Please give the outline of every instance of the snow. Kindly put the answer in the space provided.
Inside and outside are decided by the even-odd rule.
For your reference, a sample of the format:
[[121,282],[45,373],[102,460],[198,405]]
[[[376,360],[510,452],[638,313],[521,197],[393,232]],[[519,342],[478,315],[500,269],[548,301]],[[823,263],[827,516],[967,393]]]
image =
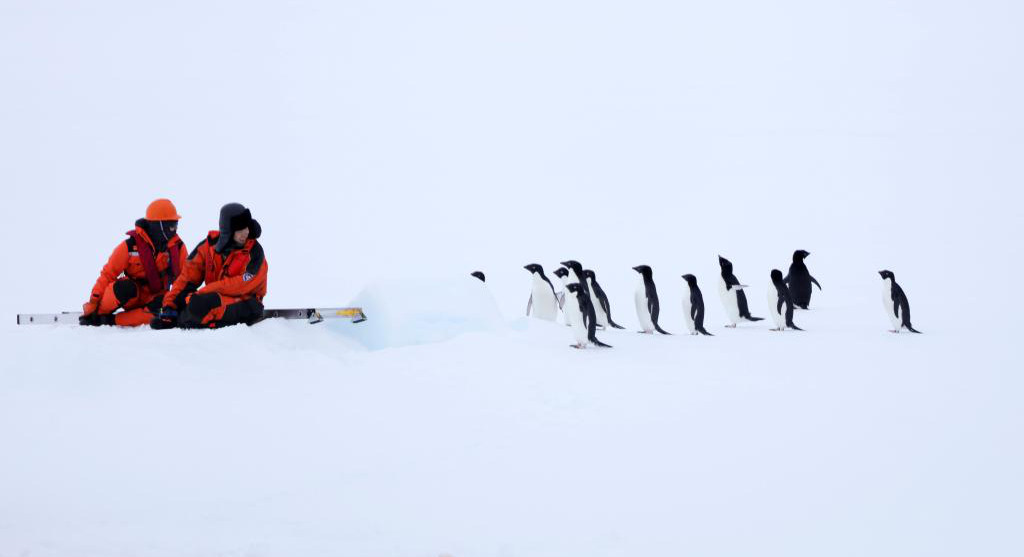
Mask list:
[[328,321],[326,325],[336,332],[353,338],[368,348],[377,349],[438,342],[471,332],[502,330],[506,325],[491,295],[482,282],[466,273],[459,276],[426,276],[389,279],[364,288],[351,303],[351,307],[359,307],[373,318],[355,328],[346,321]]
[[[8,364],[0,378],[0,434],[8,457],[1,462],[0,547],[9,554],[284,555],[596,555],[659,554],[904,555],[1012,554],[1010,537],[1020,514],[1019,378],[1001,341],[935,321],[925,335],[887,334],[880,309],[833,305],[822,295],[819,308],[797,314],[806,332],[773,333],[758,324],[725,331],[719,308],[713,337],[641,335],[629,330],[599,333],[614,349],[571,350],[566,326],[520,317],[504,329],[464,334],[442,342],[370,351],[330,326],[278,321],[217,331],[143,331],[37,326],[4,330]],[[473,278],[464,285],[485,316],[493,303],[473,291]],[[439,280],[427,295],[445,295],[452,283]],[[397,311],[388,318],[408,324]]]
[[[1024,136],[1022,4],[987,0],[968,4],[903,1],[880,3],[596,3],[357,3],[11,2],[0,5],[0,236],[6,240],[0,284],[0,556],[113,556],[618,556],[673,555],[898,556],[1021,555],[1024,408],[1018,334]],[[223,202],[244,202],[263,225],[271,307],[363,305],[368,322],[271,322],[210,332],[14,325],[14,313],[78,310],[110,251],[153,197],[175,201],[187,245],[199,243]],[[569,328],[524,317],[533,261],[551,272],[568,257],[594,269],[624,330],[597,333],[612,349],[572,350]],[[731,259],[756,316],[766,317],[770,269],[785,270],[794,249],[809,250],[808,267],[824,288],[794,320],[804,331],[770,332],[765,321],[730,330],[716,291],[717,255]],[[653,266],[667,336],[640,335],[631,298],[639,263]],[[883,267],[896,272],[922,335],[892,334],[878,301]],[[685,272],[697,275],[711,337],[681,335]]]

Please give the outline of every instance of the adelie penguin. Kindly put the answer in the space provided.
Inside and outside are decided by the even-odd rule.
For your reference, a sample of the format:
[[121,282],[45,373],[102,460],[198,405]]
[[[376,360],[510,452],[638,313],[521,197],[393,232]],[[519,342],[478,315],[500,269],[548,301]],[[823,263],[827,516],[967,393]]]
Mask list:
[[569,284],[575,283],[580,285],[581,289],[585,292],[590,299],[590,306],[592,310],[594,306],[592,295],[584,275],[584,270],[580,262],[573,260],[569,260],[560,263],[568,269],[568,275],[565,281]]
[[697,280],[695,276],[691,274],[681,275],[688,285],[689,295],[683,295],[682,304],[684,319],[688,332],[692,335],[702,334],[709,336],[714,336],[704,329],[704,318],[705,308],[702,293],[697,284]]
[[804,260],[810,253],[804,250],[796,250],[793,255],[793,259],[789,271],[784,280],[788,285],[794,304],[801,309],[808,309],[812,294],[812,284],[817,286],[821,291],[821,287],[817,280],[810,274]]
[[584,270],[584,275],[587,281],[592,294],[592,299],[596,298],[595,308],[598,325],[602,327],[610,326],[617,329],[625,329],[613,321],[610,314],[610,304],[607,296],[604,290],[596,280],[596,276],[593,270]]
[[576,342],[572,347],[580,349],[586,348],[588,341],[596,346],[610,348],[611,346],[603,343],[596,338],[596,324],[594,314],[594,309],[591,303],[589,294],[586,293],[580,283],[572,283],[567,286],[566,302],[564,307],[568,319],[571,325]]
[[794,308],[794,303],[793,298],[780,270],[773,269],[770,274],[771,280],[774,288],[768,290],[768,300],[770,307],[770,314],[777,327],[771,331],[784,331],[786,327],[796,330],[802,330],[794,324],[793,320]]
[[920,333],[911,325],[910,307],[906,296],[902,288],[897,284],[893,273],[887,270],[878,271],[883,280],[883,289],[882,293],[883,305],[893,327],[892,332],[898,334],[903,327],[914,333]]
[[562,290],[557,293],[558,304],[560,309],[563,309],[566,295],[566,288],[569,282],[568,281],[569,271],[564,267],[559,267],[554,273],[555,276],[560,279],[562,286]]
[[719,256],[721,272],[719,279],[719,293],[724,307],[732,325],[725,325],[734,329],[741,320],[752,322],[763,320],[759,317],[753,317],[750,313],[746,297],[743,289],[747,285],[742,285],[733,273],[733,267],[731,261]]
[[643,330],[641,332],[645,334],[651,334],[655,331],[667,335],[672,334],[660,328],[658,321],[660,310],[660,305],[655,284],[653,280],[651,267],[647,265],[640,265],[632,268],[641,276],[635,292],[635,305],[639,321]]
[[569,275],[567,279],[568,283],[577,283],[581,284],[583,290],[589,295],[590,291],[587,284],[582,264],[575,260],[561,261],[561,265],[565,266],[569,271]]
[[543,268],[538,264],[529,264],[523,267],[532,274],[532,288],[526,311],[527,316],[532,316],[536,318],[555,322],[558,312],[558,302],[553,286],[544,273]]

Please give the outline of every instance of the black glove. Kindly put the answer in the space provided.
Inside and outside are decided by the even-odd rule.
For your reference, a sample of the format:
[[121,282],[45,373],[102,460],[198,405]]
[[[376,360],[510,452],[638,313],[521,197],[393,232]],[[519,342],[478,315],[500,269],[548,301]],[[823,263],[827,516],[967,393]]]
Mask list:
[[151,328],[157,330],[170,329],[177,326],[178,313],[175,309],[168,306],[163,306],[155,318],[151,322]]
[[83,326],[111,326],[115,325],[115,316],[112,314],[101,314],[94,313],[80,316],[79,324]]

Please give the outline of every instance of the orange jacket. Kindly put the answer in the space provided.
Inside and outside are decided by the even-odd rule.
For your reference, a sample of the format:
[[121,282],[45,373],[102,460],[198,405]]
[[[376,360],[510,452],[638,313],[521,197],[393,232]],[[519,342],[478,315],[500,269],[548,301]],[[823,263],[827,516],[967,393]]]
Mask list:
[[255,238],[250,238],[241,249],[232,250],[225,256],[214,249],[220,232],[211,231],[206,239],[199,244],[188,257],[179,276],[164,299],[164,305],[179,310],[174,301],[183,293],[192,290],[198,293],[216,293],[242,300],[254,297],[260,300],[266,295],[268,266],[262,247]]
[[[87,314],[95,312],[106,288],[122,275],[136,282],[138,286],[142,304],[148,303],[155,297],[166,292],[168,287],[177,277],[173,276],[170,253],[175,250],[183,267],[187,254],[187,249],[176,234],[168,243],[167,250],[157,253],[153,244],[143,227],[142,222],[138,220],[134,231],[129,232],[130,237],[117,245],[108,259],[92,289],[89,300],[83,306],[83,312]],[[155,291],[148,282],[145,267],[136,244],[137,239],[144,241],[154,256],[154,261],[163,287]]]

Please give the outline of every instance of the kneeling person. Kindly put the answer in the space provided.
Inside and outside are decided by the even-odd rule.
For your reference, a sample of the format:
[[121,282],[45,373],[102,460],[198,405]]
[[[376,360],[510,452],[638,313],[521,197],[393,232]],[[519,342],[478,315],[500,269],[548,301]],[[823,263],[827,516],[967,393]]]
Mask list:
[[266,293],[268,267],[262,246],[257,240],[261,233],[261,227],[251,216],[250,211],[240,204],[230,202],[220,210],[219,230],[211,232],[190,254],[179,276],[164,299],[164,305],[152,323],[152,328],[163,329],[179,326],[185,328],[216,328],[243,323],[252,324],[259,320],[263,313],[262,300]]
[[163,299],[169,287],[178,276],[188,252],[177,234],[177,225],[180,218],[173,203],[166,199],[157,199],[148,206],[145,218],[136,221],[134,230],[127,232],[128,238],[117,245],[103,268],[91,292],[89,300],[83,305],[83,314],[78,321],[83,325],[105,325],[138,326],[148,324],[163,304]]

